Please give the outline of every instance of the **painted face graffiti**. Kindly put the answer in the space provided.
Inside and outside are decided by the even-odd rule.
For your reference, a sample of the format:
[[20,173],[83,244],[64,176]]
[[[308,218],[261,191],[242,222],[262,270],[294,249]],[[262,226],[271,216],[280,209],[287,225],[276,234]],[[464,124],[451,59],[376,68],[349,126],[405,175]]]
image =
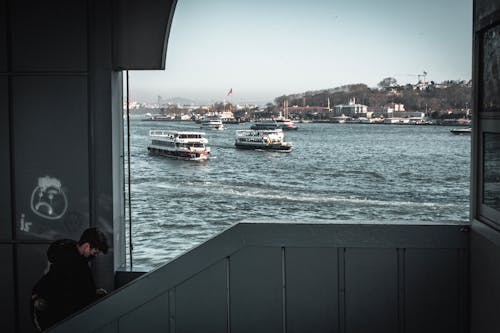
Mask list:
[[34,190],[31,197],[31,210],[37,215],[44,218],[54,220],[61,218],[65,214],[68,205],[66,196],[62,188],[61,182],[58,179],[47,176],[38,179],[38,185]]

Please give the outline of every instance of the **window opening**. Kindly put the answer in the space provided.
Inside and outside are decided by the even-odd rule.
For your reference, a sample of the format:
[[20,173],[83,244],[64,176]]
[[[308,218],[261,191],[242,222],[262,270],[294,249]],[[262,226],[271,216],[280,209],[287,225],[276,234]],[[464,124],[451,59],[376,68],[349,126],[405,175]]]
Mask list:
[[[166,262],[235,223],[244,220],[296,221],[316,223],[334,223],[339,220],[428,222],[469,219],[470,132],[455,130],[467,128],[470,121],[472,4],[468,1],[420,2],[412,4],[389,0],[382,5],[372,1],[312,2],[278,1],[249,3],[220,0],[209,3],[185,0],[178,3],[169,39],[166,72],[155,74],[166,80],[155,86],[151,83],[161,80],[146,72],[130,72],[135,88],[131,91],[130,112],[130,153],[133,200],[129,200],[135,245],[134,258],[140,265],[153,266]],[[211,150],[206,162],[164,158],[147,152],[151,130],[204,132]],[[285,126],[282,118],[291,118],[299,130],[283,130],[284,141],[292,144],[292,150],[286,153],[235,149],[236,137],[244,144],[272,144],[281,139],[263,135],[264,131],[245,133],[252,126]],[[263,98],[248,95],[260,88]],[[197,93],[181,95],[192,87]],[[222,119],[231,111],[235,119]],[[190,152],[186,159],[200,157]],[[187,143],[175,142],[179,149]],[[218,117],[223,126],[213,121]]]

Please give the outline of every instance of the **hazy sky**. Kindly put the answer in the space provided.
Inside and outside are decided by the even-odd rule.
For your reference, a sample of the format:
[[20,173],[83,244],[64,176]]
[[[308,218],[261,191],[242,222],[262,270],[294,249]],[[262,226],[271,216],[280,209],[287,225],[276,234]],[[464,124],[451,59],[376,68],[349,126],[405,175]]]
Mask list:
[[418,74],[428,71],[427,79],[436,81],[466,79],[471,79],[472,0],[246,0],[178,0],[169,40],[165,71],[131,71],[131,99],[152,102],[160,95],[164,98],[183,97],[202,102],[219,101],[225,98],[229,88],[233,89],[232,101],[236,103],[253,102],[265,103],[280,95],[330,88],[353,83],[365,83],[374,88],[383,77],[393,76],[401,83],[416,83]]

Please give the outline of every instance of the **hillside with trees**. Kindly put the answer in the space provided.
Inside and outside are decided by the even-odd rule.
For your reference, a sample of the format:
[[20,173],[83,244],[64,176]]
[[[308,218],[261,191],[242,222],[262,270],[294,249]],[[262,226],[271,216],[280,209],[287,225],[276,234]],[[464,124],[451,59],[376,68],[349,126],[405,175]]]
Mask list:
[[372,107],[381,107],[393,103],[397,103],[404,104],[406,110],[426,112],[430,116],[434,118],[439,118],[441,114],[460,113],[471,107],[471,102],[472,90],[470,81],[458,81],[450,80],[439,83],[431,82],[420,82],[414,85],[410,84],[402,85],[398,85],[396,79],[389,77],[379,82],[377,88],[371,88],[364,84],[352,84],[334,88],[288,95],[283,95],[275,98],[274,103],[278,108],[282,105],[284,100],[288,100],[288,105],[327,107],[329,99],[331,107],[340,104],[347,104],[350,99],[355,98],[357,103],[363,104]]

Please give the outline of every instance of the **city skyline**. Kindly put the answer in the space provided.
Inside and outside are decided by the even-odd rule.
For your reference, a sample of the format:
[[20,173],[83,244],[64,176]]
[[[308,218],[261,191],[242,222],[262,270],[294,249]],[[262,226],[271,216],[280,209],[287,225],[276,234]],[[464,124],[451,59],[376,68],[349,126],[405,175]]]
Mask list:
[[[144,102],[155,102],[160,95],[164,99],[180,97],[199,102],[213,102],[227,99],[237,103],[271,103],[276,96],[337,87],[348,84],[364,83],[373,88],[385,77],[395,77],[400,84],[416,83],[420,74],[427,72],[427,79],[439,82],[446,80],[467,80],[471,79],[472,3],[466,0],[440,0],[415,2],[396,0],[308,1],[271,1],[257,0],[253,2],[221,0],[206,1],[198,0],[179,0],[175,12],[168,45],[165,71],[130,71],[130,90],[132,99]],[[228,97],[229,88],[233,93]]]

